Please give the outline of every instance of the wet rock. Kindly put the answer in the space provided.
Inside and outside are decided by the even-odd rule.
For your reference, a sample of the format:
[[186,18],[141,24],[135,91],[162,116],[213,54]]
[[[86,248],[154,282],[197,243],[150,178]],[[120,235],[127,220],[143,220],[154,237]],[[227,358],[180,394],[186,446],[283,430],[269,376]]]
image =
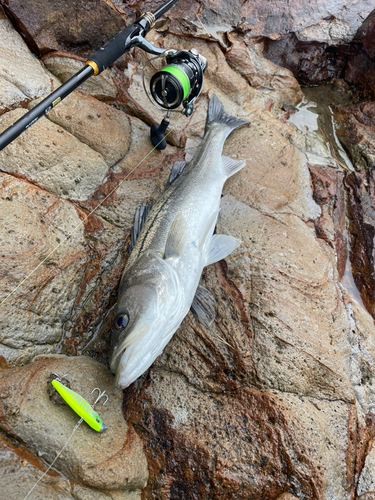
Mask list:
[[[13,142],[0,152],[0,161],[1,169],[9,173],[17,173],[28,177],[50,192],[66,198],[72,198],[78,200],[85,200],[103,180],[108,170],[108,166],[102,155],[81,142],[68,132],[59,126],[46,119],[42,118]],[[0,131],[3,131],[27,112],[23,110],[17,109],[0,116]]]
[[375,102],[363,102],[356,104],[342,106],[344,105],[333,106],[334,115],[337,125],[337,135],[344,146],[349,153],[352,162],[357,170],[361,170],[375,167],[375,136],[374,132],[375,116]]
[[26,7],[21,1],[2,0],[1,3],[7,14],[22,34],[33,51],[40,56],[51,51],[66,50],[87,56],[98,49],[125,27],[125,20],[112,3],[104,0],[96,1],[94,5],[90,2],[69,0],[62,4],[57,0],[52,0],[46,3],[42,0],[31,0]]
[[62,471],[68,479],[77,481],[86,487],[97,488],[105,492],[118,491],[130,491],[142,488],[147,480],[147,466],[140,441],[133,429],[125,423],[121,411],[122,393],[114,387],[113,378],[104,366],[87,357],[69,358],[59,357],[41,358],[24,368],[8,370],[0,374],[1,392],[6,392],[10,396],[0,400],[2,418],[0,425],[17,440],[25,443],[35,454],[40,453],[46,462],[50,463],[67,442],[79,418],[68,406],[56,406],[49,398],[47,392],[47,380],[51,373],[66,373],[72,388],[92,404],[97,395],[90,395],[91,391],[97,386],[108,395],[108,403],[104,406],[99,402],[95,408],[109,429],[104,433],[97,433],[84,423],[79,426],[55,463],[58,470]]
[[354,280],[359,291],[362,299],[368,311],[375,317],[374,296],[374,278],[373,274],[374,264],[375,209],[374,208],[375,199],[373,175],[373,170],[352,173],[346,177],[345,183],[348,190],[349,199],[348,208],[350,216],[349,222],[350,242],[350,258]]
[[332,168],[313,165],[309,165],[313,187],[314,199],[322,209],[322,216],[315,220],[315,227],[318,237],[321,238],[335,246],[335,251],[337,259],[337,268],[340,281],[344,275],[347,262],[347,240],[345,236],[345,214],[344,191],[343,184],[344,174]]
[[[273,396],[252,390],[237,391],[231,394],[199,393],[179,376],[159,370],[152,378],[152,386],[144,389],[131,409],[130,419],[135,424],[146,445],[150,471],[150,481],[144,492],[144,498],[151,498],[156,492],[161,498],[178,497],[188,490],[190,498],[201,498],[209,495],[213,498],[246,499],[260,497],[267,499],[277,498],[286,489],[297,490],[302,497],[320,497],[322,487],[320,475],[310,460],[309,451],[300,441],[297,422]],[[163,388],[172,383],[175,391],[174,403]],[[278,443],[277,452],[270,451],[274,440]],[[142,400],[147,408],[142,412],[140,406]],[[276,437],[276,427],[281,434]],[[202,409],[197,412],[197,404]]]
[[[117,73],[115,69],[107,69],[98,76],[89,79],[80,86],[80,89],[89,95],[97,98],[106,100],[116,98],[119,93],[119,89],[116,80]],[[50,72],[58,78],[61,82],[65,82],[84,67],[84,61],[80,58],[74,58],[67,54],[55,54],[43,57],[43,62]]]
[[129,120],[125,113],[95,99],[91,97],[81,95],[77,93],[72,93],[47,114],[48,119],[60,126],[95,151],[102,155],[108,166],[112,166],[115,162],[124,157],[130,145],[130,129]]

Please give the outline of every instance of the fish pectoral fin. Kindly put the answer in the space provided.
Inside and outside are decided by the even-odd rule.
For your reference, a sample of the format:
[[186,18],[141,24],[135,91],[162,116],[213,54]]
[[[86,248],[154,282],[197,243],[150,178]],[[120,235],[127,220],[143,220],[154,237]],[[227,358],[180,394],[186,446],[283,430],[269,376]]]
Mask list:
[[211,240],[206,266],[214,263],[226,258],[229,255],[242,243],[241,240],[231,236],[225,235],[220,235],[214,234]]
[[171,225],[167,238],[164,255],[164,259],[172,258],[177,257],[181,254],[186,244],[186,227],[184,219],[181,214],[177,214]]
[[142,203],[140,207],[136,209],[134,223],[131,229],[131,239],[128,246],[127,253],[129,257],[134,247],[138,237],[144,224],[146,220],[147,216],[151,209],[151,204],[147,202],[144,204]]
[[167,187],[171,185],[181,174],[185,168],[187,164],[185,161],[179,161],[175,162],[171,170],[167,185]]
[[209,329],[214,320],[216,315],[215,306],[216,302],[214,296],[204,287],[199,284],[191,307],[191,311],[198,321],[199,321],[208,329]]
[[220,207],[219,209],[212,213],[211,215],[207,220],[201,238],[198,243],[198,250],[201,251],[209,235],[213,233],[216,223],[217,218],[220,211]]
[[225,173],[227,177],[228,178],[236,173],[244,167],[246,163],[246,160],[238,161],[226,156],[222,156],[222,162]]

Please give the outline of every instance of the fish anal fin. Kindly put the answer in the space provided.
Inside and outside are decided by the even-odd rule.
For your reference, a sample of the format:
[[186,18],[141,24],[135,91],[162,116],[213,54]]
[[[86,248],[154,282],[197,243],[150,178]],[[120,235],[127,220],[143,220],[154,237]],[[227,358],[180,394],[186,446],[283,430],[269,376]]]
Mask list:
[[142,228],[146,220],[147,216],[151,209],[151,205],[148,201],[144,204],[142,203],[138,209],[137,207],[135,214],[134,223],[131,229],[131,238],[128,246],[127,253],[129,257],[133,249],[138,238]]
[[246,163],[246,160],[238,161],[226,156],[222,156],[222,162],[225,173],[227,177],[228,178],[236,173],[244,167]]
[[186,225],[183,217],[181,214],[177,214],[170,227],[166,242],[165,248],[164,259],[172,258],[177,257],[181,254],[186,244]]
[[212,236],[210,244],[206,265],[212,264],[226,258],[229,255],[241,244],[241,240],[231,236],[225,235],[216,235],[216,234]]
[[191,306],[191,311],[198,321],[204,325],[208,330],[215,319],[216,313],[215,306],[216,302],[214,296],[204,287],[199,284],[196,293]]
[[171,185],[181,174],[185,168],[187,164],[185,161],[176,161],[172,167],[168,181],[167,186],[167,187]]

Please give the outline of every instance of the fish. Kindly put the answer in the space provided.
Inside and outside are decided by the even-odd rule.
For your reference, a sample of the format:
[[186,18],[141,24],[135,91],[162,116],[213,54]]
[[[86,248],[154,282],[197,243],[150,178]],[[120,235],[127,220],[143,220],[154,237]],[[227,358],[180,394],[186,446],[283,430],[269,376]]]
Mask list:
[[116,310],[111,331],[110,368],[115,377],[115,386],[125,389],[145,372],[162,352],[190,310],[207,329],[215,319],[215,300],[212,294],[199,283],[204,267],[226,258],[242,243],[232,236],[213,234],[220,209],[221,194],[225,181],[244,167],[247,161],[238,161],[222,155],[223,144],[233,130],[249,122],[226,114],[219,99],[214,94],[209,101],[204,136],[195,154],[189,163],[177,162],[173,165],[166,189],[152,207],[148,204],[142,205],[136,212],[134,225],[131,232],[130,253],[120,282]]
[[106,431],[108,427],[104,423],[100,417],[85,399],[77,393],[63,385],[59,380],[55,379],[50,382],[56,390],[68,405],[93,429],[98,432],[101,433]]

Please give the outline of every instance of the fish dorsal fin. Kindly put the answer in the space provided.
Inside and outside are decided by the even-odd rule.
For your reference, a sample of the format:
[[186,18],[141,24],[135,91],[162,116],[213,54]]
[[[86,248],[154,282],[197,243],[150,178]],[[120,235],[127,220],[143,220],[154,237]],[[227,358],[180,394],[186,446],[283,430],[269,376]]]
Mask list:
[[167,187],[171,185],[181,174],[185,168],[187,164],[185,161],[179,161],[175,162],[171,170],[167,185]]
[[226,258],[229,255],[242,243],[239,239],[226,235],[218,235],[216,234],[212,236],[210,244],[207,260],[206,266],[214,263]]
[[222,162],[225,173],[227,177],[228,178],[236,173],[244,167],[246,163],[246,160],[238,161],[226,156],[222,156]]
[[129,256],[133,249],[138,238],[147,216],[151,209],[151,205],[147,201],[144,205],[143,202],[140,207],[136,209],[134,223],[131,229],[131,239],[128,246],[127,252],[128,256]]
[[199,284],[196,293],[191,306],[191,311],[196,318],[208,329],[209,329],[216,316],[215,306],[216,302],[212,294],[204,287]]
[[164,259],[167,259],[177,257],[181,254],[186,244],[186,226],[185,221],[182,214],[177,214],[170,227],[166,242],[164,255]]

